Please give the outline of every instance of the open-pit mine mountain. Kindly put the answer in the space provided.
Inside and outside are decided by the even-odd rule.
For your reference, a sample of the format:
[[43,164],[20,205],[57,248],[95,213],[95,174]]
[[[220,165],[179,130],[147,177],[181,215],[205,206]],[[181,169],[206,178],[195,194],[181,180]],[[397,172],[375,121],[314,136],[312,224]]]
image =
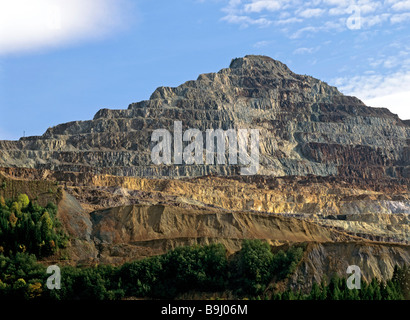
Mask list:
[[[10,199],[23,192],[43,205],[53,199],[58,205],[58,215],[70,239],[68,264],[122,264],[128,261],[161,254],[179,246],[195,244],[223,243],[231,255],[240,250],[243,239],[263,239],[275,248],[297,243],[306,243],[306,250],[294,273],[287,281],[287,287],[309,289],[313,282],[336,273],[345,277],[348,265],[360,266],[364,280],[376,277],[383,280],[391,278],[395,265],[410,265],[410,120],[403,120],[388,110],[367,106],[357,98],[344,95],[336,88],[310,76],[294,74],[285,64],[265,56],[247,56],[231,60],[230,66],[215,73],[204,74],[177,87],[158,87],[148,100],[131,103],[127,109],[103,109],[98,111],[92,120],[64,123],[48,129],[42,136],[24,137],[17,141],[0,141],[0,186],[0,195]],[[240,164],[152,164],[151,153],[154,143],[150,140],[153,130],[164,129],[173,132],[175,121],[181,121],[183,130],[194,128],[204,133],[208,129],[259,129],[259,169],[256,175],[240,175]],[[47,259],[59,259],[58,255]]]

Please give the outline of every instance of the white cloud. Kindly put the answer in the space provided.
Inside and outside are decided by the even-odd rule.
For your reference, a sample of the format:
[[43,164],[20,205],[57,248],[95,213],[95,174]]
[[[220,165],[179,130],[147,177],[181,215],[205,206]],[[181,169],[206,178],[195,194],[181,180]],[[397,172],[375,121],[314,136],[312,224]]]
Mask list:
[[324,4],[332,6],[348,6],[353,3],[352,2],[351,0],[323,0]]
[[299,18],[294,17],[290,17],[292,18],[282,19],[275,21],[275,24],[278,25],[285,25],[294,23],[303,22],[303,20]]
[[405,0],[407,1],[400,1],[392,5],[392,9],[397,11],[401,11],[410,10],[410,0]]
[[410,13],[403,13],[401,14],[396,14],[392,15],[390,19],[391,23],[396,24],[401,23],[407,20],[409,20],[410,22]]
[[298,13],[300,17],[307,18],[317,17],[323,15],[326,11],[326,10],[318,8],[310,8],[303,10]]
[[124,13],[121,9],[124,0],[30,0],[0,0],[0,54],[5,54],[35,50],[54,47],[65,45],[86,39],[101,37],[123,26],[122,20]]
[[291,39],[295,39],[300,38],[303,34],[308,33],[306,34],[311,34],[319,32],[321,29],[320,27],[308,26],[309,27],[304,27],[300,29],[293,33],[290,37]]
[[233,15],[228,15],[222,18],[222,20],[232,23],[240,24],[243,27],[247,27],[250,25],[257,25],[262,27],[266,27],[272,23],[271,21],[264,18],[253,19],[253,18],[247,16],[241,15],[237,15],[231,14]]
[[305,47],[301,47],[294,50],[293,53],[294,54],[302,55],[303,54],[311,54],[316,52],[320,49],[319,45],[318,47],[311,47],[309,48]]
[[371,99],[363,99],[363,101],[366,105],[374,107],[387,108],[393,113],[397,114],[403,120],[410,120],[410,92],[397,92],[389,95],[382,96]]
[[348,9],[347,7],[339,6],[338,7],[334,7],[329,9],[329,15],[333,16],[336,15],[346,15],[348,13]]
[[363,14],[375,12],[378,7],[378,5],[369,4],[366,4],[362,5],[357,5],[358,9],[359,9],[361,14]]
[[[247,18],[254,22],[260,21],[252,24],[259,24],[268,22],[274,22],[274,24],[286,24],[299,23],[306,20],[311,21],[319,17],[323,19],[323,23],[331,23],[335,16],[343,17],[345,20],[354,15],[360,16],[363,23],[361,28],[368,29],[376,25],[392,23],[390,24],[406,23],[410,17],[410,0],[387,0],[383,1],[377,0],[311,0],[307,1],[293,0],[231,0],[228,5],[223,9],[227,14],[224,20],[229,22],[243,25],[243,21]],[[242,19],[233,19],[228,17],[231,16],[240,16]],[[325,31],[325,28],[321,28],[320,31]],[[345,24],[344,31],[348,28]]]
[[339,78],[333,81],[340,91],[348,95],[356,96],[369,106],[376,107],[383,107],[387,108],[394,113],[398,114],[401,119],[410,119],[410,70],[400,71],[388,75],[374,74],[360,76]]
[[295,17],[291,17],[293,18],[282,19],[275,21],[275,24],[278,25],[285,25],[299,22],[303,22],[303,20]]
[[264,41],[259,41],[254,44],[253,47],[256,48],[262,48],[268,46],[271,42],[272,41],[262,40]]
[[[343,32],[349,29],[353,32],[359,29],[364,32],[355,33],[365,38],[373,33],[368,30],[375,28],[374,34],[384,31],[384,37],[391,32],[393,42],[393,32],[388,29],[392,26],[396,27],[410,23],[410,0],[305,0],[231,0],[228,6],[223,9],[226,14],[225,20],[240,25],[267,25],[280,26],[279,30],[287,35],[290,39],[313,38],[313,34]],[[402,41],[395,41],[388,46],[378,45],[379,50],[365,47],[356,55],[352,53],[348,58],[356,62],[367,57],[367,61],[362,64],[339,71],[348,76],[334,80],[335,85],[345,94],[356,96],[361,99],[367,104],[376,107],[386,107],[404,119],[410,119],[410,48],[406,48],[407,38]],[[294,48],[293,55],[308,55],[319,50],[312,42],[293,41],[302,44]],[[356,52],[362,44],[358,36]],[[354,27],[358,21],[358,29],[351,28],[354,20]],[[360,72],[360,76],[351,76],[356,71]],[[347,43],[346,50],[350,47]],[[265,45],[262,41],[259,45]]]
[[384,13],[384,14],[369,16],[362,17],[362,19],[361,20],[363,25],[367,27],[373,27],[373,26],[381,24],[389,19],[390,15],[389,13]]
[[282,4],[281,1],[271,0],[265,0],[261,1],[254,1],[245,5],[244,8],[246,12],[260,12],[264,10],[270,11],[274,11],[278,10],[282,8]]
[[329,32],[330,31],[339,31],[344,28],[342,27],[346,24],[345,23],[343,19],[338,19],[340,20],[328,21],[326,22],[320,26],[310,26],[304,27],[296,31],[290,35],[291,40],[292,39],[297,39],[303,37],[301,36],[307,37],[310,35],[323,31]]

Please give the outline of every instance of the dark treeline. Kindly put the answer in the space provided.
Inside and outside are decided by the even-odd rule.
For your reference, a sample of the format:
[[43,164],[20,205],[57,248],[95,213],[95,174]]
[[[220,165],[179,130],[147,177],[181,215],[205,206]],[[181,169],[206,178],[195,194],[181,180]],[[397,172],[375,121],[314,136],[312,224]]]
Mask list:
[[225,247],[220,244],[201,246],[179,247],[163,255],[127,263],[118,267],[104,265],[83,268],[67,266],[61,268],[61,289],[49,290],[46,286],[46,268],[37,262],[35,256],[25,253],[18,253],[9,257],[0,254],[0,298],[69,300],[86,299],[104,300],[121,299],[129,297],[160,299],[173,299],[184,293],[223,293],[229,291],[234,298],[289,300],[295,299],[330,300],[392,300],[409,299],[409,285],[410,269],[406,267],[400,268],[396,267],[392,278],[385,283],[374,279],[369,283],[362,282],[361,290],[349,290],[346,286],[346,279],[334,277],[319,284],[314,284],[309,294],[288,290],[281,293],[272,293],[272,279],[279,281],[288,276],[300,258],[302,247],[294,247],[273,255],[268,245],[260,240],[244,241],[243,250],[228,260]]
[[124,264],[118,267],[104,265],[83,268],[68,266],[61,267],[61,290],[47,290],[46,285],[47,274],[44,267],[36,262],[35,256],[20,252],[13,256],[7,257],[0,254],[0,296],[6,297],[35,298],[43,298],[63,300],[82,299],[120,299],[126,297],[132,297],[163,298],[172,299],[183,293],[192,291],[199,292],[222,292],[230,289],[239,297],[256,296],[263,293],[275,273],[281,277],[290,273],[302,256],[303,252],[302,247],[292,247],[285,252],[281,251],[274,255],[267,243],[257,240],[245,240],[242,249],[233,257],[228,259],[227,252],[223,244],[214,244],[206,246],[195,246],[179,247],[161,256],[156,256]]
[[282,293],[280,292],[272,295],[270,299],[277,300],[410,300],[410,268],[407,266],[400,268],[396,265],[392,278],[385,282],[380,281],[374,277],[370,283],[362,282],[360,289],[349,289],[346,283],[346,279],[335,275],[328,282],[324,280],[319,284],[317,283],[313,283],[312,288],[309,294],[304,294],[300,292],[295,292],[291,290],[288,290]]

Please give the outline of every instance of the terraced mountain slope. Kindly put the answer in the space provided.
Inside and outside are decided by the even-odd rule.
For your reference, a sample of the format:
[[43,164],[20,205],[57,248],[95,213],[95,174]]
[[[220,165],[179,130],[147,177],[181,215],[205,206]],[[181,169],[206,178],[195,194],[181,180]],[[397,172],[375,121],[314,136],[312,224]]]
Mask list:
[[[294,274],[287,281],[286,286],[306,290],[315,282],[334,273],[345,274],[347,265],[356,264],[362,269],[365,280],[374,276],[385,280],[391,277],[395,265],[410,264],[410,122],[402,120],[388,110],[368,107],[355,97],[345,96],[336,89],[313,77],[294,74],[285,64],[263,56],[247,56],[232,60],[230,67],[215,73],[204,74],[175,88],[159,87],[149,100],[131,104],[126,110],[101,109],[92,120],[70,122],[48,129],[42,136],[22,138],[18,141],[0,141],[0,197],[13,198],[23,192],[43,205],[52,200],[58,204],[58,214],[65,230],[70,236],[70,244],[66,251],[50,258],[54,263],[67,254],[70,264],[120,263],[163,253],[178,246],[222,242],[231,254],[238,251],[244,239],[264,239],[277,249],[295,243],[305,242],[307,249]],[[260,129],[260,166],[257,176],[240,176],[240,165],[220,164],[193,164],[153,165],[151,158],[153,130],[164,128],[173,133],[175,121],[181,121],[183,130],[194,128],[204,133],[208,129]]]
[[163,87],[156,89],[149,100],[130,104],[127,110],[103,109],[97,112],[93,120],[69,122],[48,129],[42,136],[22,138],[18,141],[0,141],[0,167],[23,167],[61,171],[104,173],[121,176],[169,177],[192,177],[210,174],[227,175],[238,175],[239,165],[154,165],[151,160],[152,141],[151,136],[153,130],[163,128],[174,131],[174,121],[181,121],[183,130],[194,127],[204,133],[206,129],[230,129],[247,128],[260,130],[260,168],[258,174],[277,176],[304,176],[309,175],[354,177],[368,179],[395,178],[401,180],[410,178],[410,126],[388,110],[367,107],[357,98],[343,95],[335,88],[313,77],[295,74],[283,63],[264,56],[247,56],[232,60],[229,67],[216,73],[202,74],[194,81],[189,81],[175,88]]

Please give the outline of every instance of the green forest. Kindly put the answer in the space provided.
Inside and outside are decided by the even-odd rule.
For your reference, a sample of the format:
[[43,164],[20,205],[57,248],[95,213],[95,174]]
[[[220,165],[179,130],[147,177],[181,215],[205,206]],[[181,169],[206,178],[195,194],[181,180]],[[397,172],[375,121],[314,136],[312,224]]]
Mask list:
[[60,248],[64,248],[68,242],[68,237],[64,233],[60,223],[57,218],[57,206],[50,202],[46,207],[42,207],[30,201],[26,194],[20,194],[17,199],[5,201],[3,197],[0,197],[0,253],[4,253],[10,255],[20,252],[25,252],[34,254],[39,258],[48,256],[54,253]]
[[164,254],[127,263],[120,266],[100,265],[88,267],[61,266],[61,289],[49,290],[46,285],[47,278],[46,267],[41,262],[41,258],[50,255],[67,246],[68,237],[63,232],[56,216],[57,211],[56,206],[50,203],[44,208],[33,203],[24,195],[20,195],[15,201],[0,199],[0,299],[101,300],[115,300],[127,298],[172,299],[191,293],[229,293],[234,299],[305,300],[395,300],[410,299],[410,267],[395,267],[393,277],[385,283],[374,279],[369,283],[363,282],[360,290],[349,290],[346,285],[346,279],[336,275],[319,283],[314,283],[310,292],[295,291],[288,289],[284,291],[277,288],[277,283],[286,283],[286,279],[294,272],[303,255],[305,248],[303,244],[291,246],[285,249],[274,252],[267,242],[259,240],[244,240],[240,251],[228,257],[226,248],[221,244],[179,247]]

